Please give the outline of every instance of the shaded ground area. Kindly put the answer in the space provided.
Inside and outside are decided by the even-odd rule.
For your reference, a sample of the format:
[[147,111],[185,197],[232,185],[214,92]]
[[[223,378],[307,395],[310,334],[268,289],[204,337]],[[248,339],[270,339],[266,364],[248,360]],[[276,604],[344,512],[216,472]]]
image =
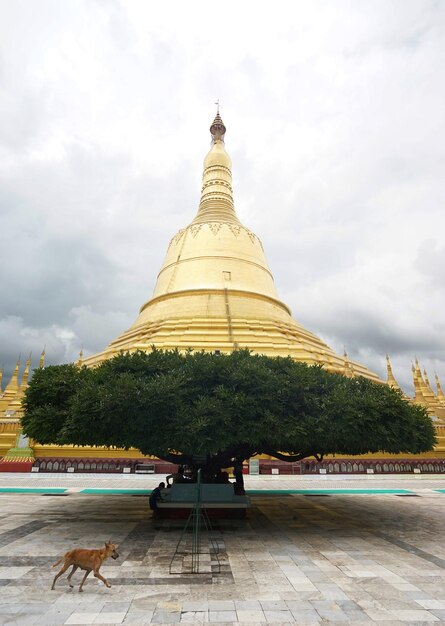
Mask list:
[[[247,521],[221,521],[215,524],[215,535],[220,546],[221,574],[210,568],[202,575],[169,575],[169,564],[181,533],[181,524],[174,522],[152,522],[146,497],[138,495],[91,495],[76,493],[57,495],[1,493],[0,498],[0,624],[168,624],[178,622],[198,624],[202,622],[258,624],[263,623],[288,624],[415,624],[432,621],[445,623],[445,493],[439,493],[444,482],[431,481],[416,489],[410,483],[394,480],[390,483],[412,492],[407,494],[346,494],[314,495],[293,494],[255,495]],[[68,588],[65,576],[59,580],[55,591],[49,591],[55,571],[51,566],[62,553],[76,546],[98,547],[109,538],[119,544],[120,560],[108,562],[101,570],[113,586],[109,590],[93,578],[87,580],[82,594]],[[82,575],[76,572],[73,581],[79,583]]]

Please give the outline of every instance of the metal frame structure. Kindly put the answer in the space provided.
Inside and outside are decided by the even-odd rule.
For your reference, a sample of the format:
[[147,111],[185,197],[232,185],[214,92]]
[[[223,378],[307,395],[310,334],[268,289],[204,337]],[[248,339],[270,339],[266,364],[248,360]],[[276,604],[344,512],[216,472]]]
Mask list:
[[[182,531],[181,536],[176,546],[169,568],[169,574],[186,574],[221,573],[221,564],[218,556],[219,550],[218,542],[213,535],[214,531],[211,524],[207,511],[202,505],[201,496],[201,468],[197,472],[196,497],[195,502]],[[202,557],[207,554],[209,557],[206,561],[206,567],[203,568]],[[207,538],[206,546],[203,546],[203,532]]]

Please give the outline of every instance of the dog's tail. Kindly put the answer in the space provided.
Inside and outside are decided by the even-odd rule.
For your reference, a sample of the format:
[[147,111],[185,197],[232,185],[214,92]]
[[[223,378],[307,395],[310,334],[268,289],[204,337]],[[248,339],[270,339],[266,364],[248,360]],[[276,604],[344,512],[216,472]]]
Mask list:
[[64,559],[63,555],[57,562],[52,565],[52,567],[55,567],[61,563]]

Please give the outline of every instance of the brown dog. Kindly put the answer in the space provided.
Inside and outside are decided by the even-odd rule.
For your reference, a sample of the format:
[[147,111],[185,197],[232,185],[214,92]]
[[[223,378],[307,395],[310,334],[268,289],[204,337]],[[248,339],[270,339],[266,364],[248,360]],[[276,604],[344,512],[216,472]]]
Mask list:
[[83,591],[82,587],[90,572],[93,571],[95,577],[103,581],[108,588],[112,587],[109,583],[99,572],[102,563],[109,557],[115,559],[119,556],[116,551],[116,547],[111,541],[105,543],[105,548],[89,550],[80,548],[69,551],[52,566],[55,567],[63,561],[63,566],[54,579],[51,589],[54,590],[56,581],[71,565],[72,569],[67,578],[69,586],[72,588],[71,579],[75,571],[79,568],[86,571],[79,588],[79,592]]

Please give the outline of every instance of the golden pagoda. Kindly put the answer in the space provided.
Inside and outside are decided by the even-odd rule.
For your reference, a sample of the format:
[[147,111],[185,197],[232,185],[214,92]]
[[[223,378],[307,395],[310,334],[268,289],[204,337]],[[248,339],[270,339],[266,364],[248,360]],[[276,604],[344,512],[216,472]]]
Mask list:
[[11,465],[15,465],[15,470],[29,471],[35,459],[33,450],[30,446],[27,438],[22,436],[21,425],[21,418],[23,414],[22,400],[27,387],[31,364],[31,354],[26,363],[24,372],[19,383],[19,378],[20,356],[17,362],[11,378],[3,394],[0,384],[0,454],[2,466],[7,468]]
[[445,407],[445,395],[442,390],[441,386],[437,373],[435,373],[435,378],[437,390],[437,398],[439,402],[439,404]]
[[204,160],[203,183],[198,211],[191,223],[177,232],[170,242],[164,262],[159,273],[152,298],[142,305],[138,317],[132,326],[100,353],[85,359],[85,366],[95,365],[122,352],[139,350],[148,351],[154,346],[161,349],[189,349],[228,352],[238,348],[249,348],[252,352],[272,356],[290,356],[295,360],[313,364],[321,364],[329,371],[358,375],[381,382],[379,377],[364,366],[337,355],[326,343],[292,319],[290,309],[279,299],[260,238],[240,222],[235,211],[232,190],[231,160],[225,148],[224,140],[226,128],[218,111],[210,129],[213,143]]
[[[289,356],[297,361],[322,365],[327,371],[339,373],[347,377],[362,376],[379,383],[386,383],[365,366],[349,359],[347,351],[341,357],[319,338],[293,319],[289,307],[279,299],[260,239],[240,222],[234,207],[232,185],[231,161],[224,144],[226,129],[218,110],[210,129],[213,144],[205,158],[200,202],[195,218],[171,239],[164,262],[160,270],[152,298],[143,304],[133,325],[98,354],[85,358],[82,350],[76,365],[91,367],[122,352],[149,351],[153,348],[229,352],[241,348],[248,348],[254,353],[272,356]],[[77,459],[77,469],[96,471],[98,459],[128,461],[142,458],[139,450],[124,450],[95,447],[41,445],[31,441],[32,450],[36,458],[46,462],[44,469],[61,471]],[[5,460],[12,460],[18,449],[20,437],[21,400],[26,387],[30,364],[28,360],[22,382],[18,382],[20,359],[9,383],[3,393],[0,385],[0,472]],[[423,405],[432,417],[438,437],[438,444],[433,452],[419,456],[431,460],[445,459],[445,398],[436,373],[437,394],[432,390],[425,371],[423,377],[417,359],[413,368],[414,397],[411,401]],[[363,456],[361,461],[371,463],[385,459],[398,459],[401,455],[376,454]],[[387,355],[387,384],[400,390]],[[350,471],[364,471],[355,459]],[[331,459],[326,461],[337,471],[338,459]],[[45,353],[43,349],[39,366],[43,367]],[[406,458],[419,459],[413,455],[402,455]],[[22,442],[22,454],[27,442]]]
[[11,378],[3,393],[1,394],[0,399],[0,412],[9,410],[9,405],[15,398],[20,390],[19,377],[20,357],[19,357],[16,364]]
[[389,356],[390,355],[386,354],[387,370],[387,381],[386,381],[389,386],[397,390],[401,391],[401,389],[397,381],[394,376]]

